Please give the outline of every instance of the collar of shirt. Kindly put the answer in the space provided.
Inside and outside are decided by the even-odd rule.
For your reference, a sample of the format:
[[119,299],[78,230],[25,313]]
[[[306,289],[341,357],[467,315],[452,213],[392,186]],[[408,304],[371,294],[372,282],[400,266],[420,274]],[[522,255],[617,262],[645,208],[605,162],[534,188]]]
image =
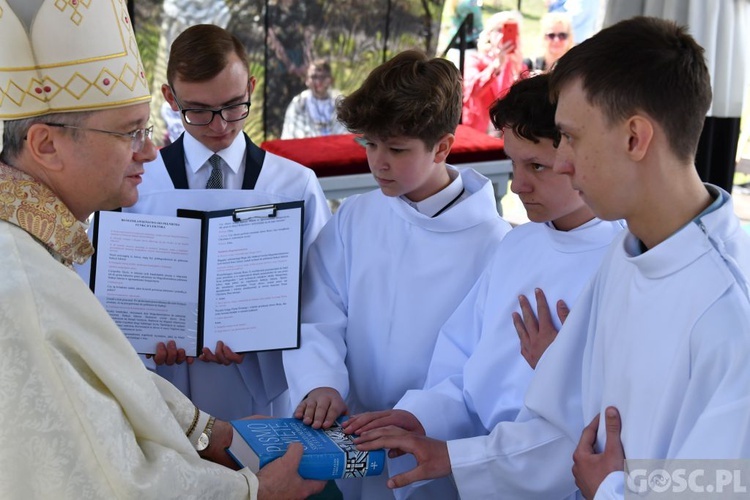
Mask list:
[[[703,224],[701,218],[717,210],[730,200],[730,194],[718,189],[714,186],[708,184],[704,184],[706,188],[713,200],[711,204],[698,215],[691,222],[699,226],[699,227]],[[637,249],[634,249],[634,255],[639,255],[648,251],[648,250],[642,241],[638,240],[638,244]],[[685,223],[677,232],[681,231],[681,230],[690,223]]]
[[434,216],[449,205],[457,203],[464,189],[463,182],[461,177],[458,172],[449,168],[448,172],[453,181],[447,187],[435,194],[421,201],[417,202],[411,201],[405,196],[400,197],[403,201],[423,215],[430,217]]
[[86,232],[86,225],[76,219],[64,203],[49,188],[32,177],[17,169],[0,163],[0,218],[23,229],[44,246],[55,259],[70,267],[73,262],[82,264],[95,252]]
[[[211,167],[206,163],[214,153],[186,131],[183,138],[188,186],[192,189],[201,189],[205,186],[210,174]],[[224,171],[224,189],[241,189],[245,170],[245,138],[243,133],[239,133],[235,139],[229,147],[217,152],[231,171]]]

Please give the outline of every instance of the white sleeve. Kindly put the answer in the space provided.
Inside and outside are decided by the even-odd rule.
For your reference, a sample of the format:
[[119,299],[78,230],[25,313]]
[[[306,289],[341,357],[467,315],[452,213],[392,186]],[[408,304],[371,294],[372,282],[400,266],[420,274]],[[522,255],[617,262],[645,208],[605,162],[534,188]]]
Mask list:
[[338,226],[339,216],[330,219],[311,247],[302,280],[301,336],[299,349],[283,351],[283,362],[289,388],[292,408],[296,408],[299,403],[311,390],[321,387],[331,387],[337,390],[343,398],[347,397],[349,389],[348,370],[345,364],[347,349],[345,338],[348,319],[347,314],[347,299],[348,295],[343,242]]
[[594,500],[622,500],[624,497],[624,473],[621,471],[614,471],[608,475],[598,488],[594,497]]
[[479,499],[516,498],[527,500],[539,500],[562,499],[574,495],[577,490],[571,470],[573,464],[572,457],[575,445],[565,433],[545,420],[525,413],[531,418],[524,420],[524,411],[516,422],[500,422],[489,435],[447,442],[454,480],[462,498]]
[[[0,412],[6,425],[0,426],[0,439],[9,451],[0,455],[0,498],[186,498],[251,498],[257,489],[257,480],[248,470],[238,474],[229,469],[201,459],[185,435],[196,415],[194,406],[171,386],[145,370],[125,337],[96,299],[73,272],[51,259],[40,245],[26,237],[22,248],[2,249],[13,265],[4,270],[4,280],[8,285],[0,303],[0,317],[5,320],[0,345],[4,352],[13,354],[5,357]],[[31,287],[28,283],[42,283],[46,279],[44,286]]]
[[524,400],[524,405],[514,421],[500,421],[489,435],[447,442],[453,475],[462,498],[479,499],[483,498],[561,499],[573,495],[577,490],[572,472],[572,455],[584,426],[581,413],[581,360],[590,310],[579,301],[573,309],[558,337],[549,347],[538,365]]
[[750,357],[750,305],[747,298],[735,285],[705,312],[695,325],[691,334],[691,375],[678,420],[674,430],[668,458],[740,459],[750,457],[750,434],[739,431],[750,428],[750,365],[747,361]]
[[487,271],[480,278],[441,329],[435,347],[423,390],[409,390],[402,398],[395,408],[410,411],[420,421],[428,436],[442,440],[455,439],[488,433],[467,406],[464,398],[463,385],[463,369],[475,348],[482,330],[482,319],[487,292]]
[[305,189],[305,194],[303,238],[302,254],[303,270],[306,264],[308,252],[312,244],[315,240],[322,229],[331,217],[331,212],[324,192],[314,172],[309,170],[310,174]]

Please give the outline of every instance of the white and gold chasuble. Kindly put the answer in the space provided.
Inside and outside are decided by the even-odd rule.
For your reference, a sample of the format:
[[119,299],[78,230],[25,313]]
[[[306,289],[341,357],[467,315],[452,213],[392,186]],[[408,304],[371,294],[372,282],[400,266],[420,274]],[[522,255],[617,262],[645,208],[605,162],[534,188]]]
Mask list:
[[[77,222],[65,205],[45,186],[14,168],[0,164],[0,249],[1,260],[0,303],[0,403],[0,499],[51,498],[59,499],[150,498],[254,498],[258,481],[247,469],[238,473],[200,458],[185,434],[196,414],[192,403],[167,382],[145,369],[132,347],[78,275],[70,267],[73,262],[84,262],[93,252],[82,223]],[[208,415],[201,413],[196,427],[202,430]]]

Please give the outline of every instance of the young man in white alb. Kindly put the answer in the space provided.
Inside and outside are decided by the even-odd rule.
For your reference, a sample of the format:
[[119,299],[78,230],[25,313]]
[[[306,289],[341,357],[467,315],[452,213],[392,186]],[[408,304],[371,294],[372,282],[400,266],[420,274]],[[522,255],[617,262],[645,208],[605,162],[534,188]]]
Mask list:
[[[284,352],[284,363],[296,417],[315,427],[329,427],[340,414],[392,408],[408,389],[422,388],[440,327],[471,288],[510,226],[498,215],[490,181],[471,169],[459,170],[446,164],[461,111],[461,76],[450,61],[407,50],[375,69],[359,89],[342,101],[338,117],[352,130],[362,134],[370,168],[381,189],[347,199],[312,244],[303,279],[301,349]],[[389,498],[384,476],[338,481],[347,498]]]

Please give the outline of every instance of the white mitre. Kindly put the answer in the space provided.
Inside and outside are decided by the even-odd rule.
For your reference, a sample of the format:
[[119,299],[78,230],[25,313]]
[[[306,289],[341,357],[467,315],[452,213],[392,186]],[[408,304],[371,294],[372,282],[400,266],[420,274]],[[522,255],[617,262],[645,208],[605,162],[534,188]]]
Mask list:
[[150,94],[125,0],[0,0],[0,119],[11,120],[58,112],[86,111],[124,106],[150,101]]

